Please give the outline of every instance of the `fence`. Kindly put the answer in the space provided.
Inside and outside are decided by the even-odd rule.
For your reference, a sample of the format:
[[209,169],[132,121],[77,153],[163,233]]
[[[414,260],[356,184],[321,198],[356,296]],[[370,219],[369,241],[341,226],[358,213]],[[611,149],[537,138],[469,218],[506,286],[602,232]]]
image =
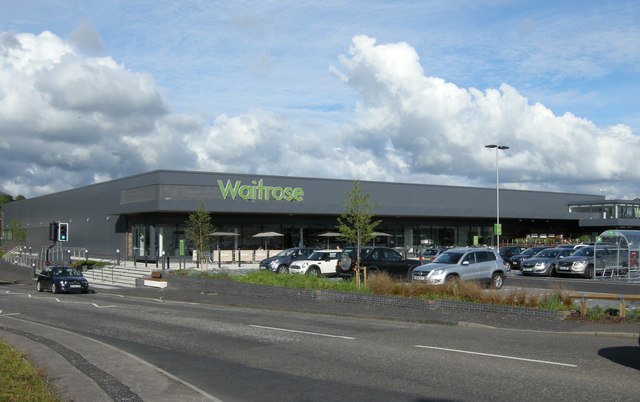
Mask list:
[[628,301],[640,301],[640,295],[609,294],[601,293],[570,292],[569,297],[580,300],[580,312],[582,316],[587,315],[587,300],[610,300],[614,301],[619,300],[619,305],[620,317],[625,318],[626,316],[626,305]]

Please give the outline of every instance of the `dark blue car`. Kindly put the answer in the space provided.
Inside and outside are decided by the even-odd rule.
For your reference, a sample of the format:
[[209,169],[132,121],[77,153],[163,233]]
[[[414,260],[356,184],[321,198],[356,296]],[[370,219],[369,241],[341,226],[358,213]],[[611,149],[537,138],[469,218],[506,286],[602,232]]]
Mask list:
[[82,274],[72,267],[62,266],[51,266],[44,268],[37,276],[36,281],[36,288],[38,292],[49,290],[53,293],[59,293],[76,292],[87,293],[89,290],[89,284],[86,278],[83,277]]

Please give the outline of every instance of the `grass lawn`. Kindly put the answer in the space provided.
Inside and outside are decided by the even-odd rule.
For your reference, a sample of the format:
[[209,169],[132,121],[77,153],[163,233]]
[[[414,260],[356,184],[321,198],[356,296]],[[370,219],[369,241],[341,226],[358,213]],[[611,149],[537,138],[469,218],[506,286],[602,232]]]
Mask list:
[[21,354],[17,352],[7,344],[0,340],[0,401],[5,401],[10,402],[17,401],[58,401],[49,385],[44,370],[33,367]]

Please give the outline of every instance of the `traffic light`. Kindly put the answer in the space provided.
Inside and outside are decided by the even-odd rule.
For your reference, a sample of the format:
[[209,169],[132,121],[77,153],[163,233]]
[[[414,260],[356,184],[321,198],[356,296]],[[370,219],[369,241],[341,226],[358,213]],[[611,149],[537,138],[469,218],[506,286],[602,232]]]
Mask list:
[[59,229],[58,222],[53,222],[49,224],[49,240],[52,241],[57,241],[58,239],[58,233]]
[[60,222],[62,223],[58,223],[58,241],[68,241],[68,223],[64,223]]

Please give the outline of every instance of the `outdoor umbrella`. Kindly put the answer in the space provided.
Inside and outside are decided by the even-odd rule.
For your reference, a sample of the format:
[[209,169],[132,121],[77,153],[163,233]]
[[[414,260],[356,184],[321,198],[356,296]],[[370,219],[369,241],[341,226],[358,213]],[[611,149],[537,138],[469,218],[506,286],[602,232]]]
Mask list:
[[209,234],[211,236],[215,236],[217,240],[218,260],[218,265],[220,269],[221,264],[221,260],[220,262],[221,257],[219,241],[220,236],[241,236],[237,233],[229,232],[213,232]]
[[373,240],[373,246],[375,246],[375,237],[391,237],[392,235],[387,233],[381,232],[372,232]]
[[[252,237],[263,238],[275,237],[284,236],[283,234],[276,232],[261,232],[252,236]],[[269,252],[268,247],[266,241],[265,242],[265,249],[267,252],[267,259],[269,256]]]
[[327,237],[327,250],[329,247],[329,238],[332,237],[337,237],[341,236],[341,233],[335,232],[327,232],[317,235],[320,237]]

